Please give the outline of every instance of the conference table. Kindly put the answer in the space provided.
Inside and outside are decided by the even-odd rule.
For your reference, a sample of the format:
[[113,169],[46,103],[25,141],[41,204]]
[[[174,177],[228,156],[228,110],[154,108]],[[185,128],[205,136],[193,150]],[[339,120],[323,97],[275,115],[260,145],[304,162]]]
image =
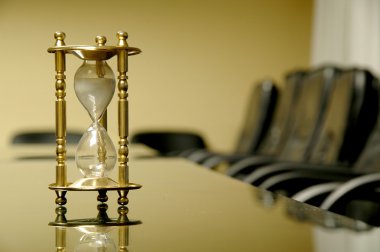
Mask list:
[[[0,211],[0,251],[127,251],[131,252],[164,251],[208,251],[249,251],[272,252],[284,251],[301,252],[380,251],[380,229],[366,223],[319,209],[254,187],[220,173],[205,169],[182,158],[163,158],[155,157],[153,152],[145,147],[132,145],[130,149],[130,181],[142,185],[142,189],[129,191],[128,217],[130,225],[99,227],[94,226],[76,227],[66,227],[50,225],[57,219],[54,191],[49,190],[47,186],[55,180],[54,146],[6,148],[1,152],[0,165],[1,173],[0,196],[2,200]],[[96,218],[98,211],[97,192],[71,192],[67,194],[66,219]],[[110,191],[107,212],[109,218],[118,218],[117,193]],[[81,177],[71,158],[67,161],[69,181]],[[111,177],[117,177],[116,170]]]

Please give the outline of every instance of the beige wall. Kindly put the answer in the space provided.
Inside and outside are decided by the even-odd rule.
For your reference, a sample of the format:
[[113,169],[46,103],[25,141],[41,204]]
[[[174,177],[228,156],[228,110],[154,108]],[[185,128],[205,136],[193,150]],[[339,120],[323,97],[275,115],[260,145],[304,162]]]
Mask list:
[[[132,132],[142,129],[194,129],[204,134],[212,147],[221,150],[232,150],[238,134],[252,82],[270,76],[280,81],[285,72],[294,68],[309,66],[312,0],[289,0],[285,1],[271,0],[198,0],[188,1],[182,0],[84,1],[0,0],[0,44],[2,50],[0,60],[0,108],[2,116],[0,145],[8,144],[11,134],[20,129],[31,128],[54,128],[54,57],[45,50],[54,43],[53,34],[57,29],[67,33],[66,44],[92,44],[96,34],[106,35],[110,44],[116,43],[115,33],[122,28],[130,34],[129,43],[142,49],[144,53],[130,59],[129,83],[130,87],[130,128]],[[91,121],[74,96],[72,84],[73,74],[81,62],[69,55],[67,69],[68,128],[85,129]],[[115,120],[116,106],[114,101],[110,106],[110,121]],[[110,122],[110,130],[116,135],[116,122]]]

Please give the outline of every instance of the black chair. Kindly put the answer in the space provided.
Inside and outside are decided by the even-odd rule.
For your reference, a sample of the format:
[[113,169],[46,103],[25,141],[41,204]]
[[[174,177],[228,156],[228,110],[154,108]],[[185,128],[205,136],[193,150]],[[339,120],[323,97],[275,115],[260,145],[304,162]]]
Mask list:
[[[251,152],[256,150],[260,144],[271,120],[278,94],[278,90],[272,81],[266,80],[256,86],[251,98],[247,113],[246,121],[243,129],[240,143],[237,149],[240,152]],[[159,151],[160,154],[166,156],[178,156],[186,158],[196,162],[215,154],[215,153],[207,149],[206,143],[199,134],[189,132],[155,131],[143,131],[132,135],[131,143],[141,143]]]
[[248,155],[257,153],[260,149],[269,129],[273,121],[273,117],[277,103],[278,103],[279,91],[276,85],[270,80],[264,80],[254,86],[251,95],[249,99],[244,123],[235,150],[231,153],[218,153],[207,150],[197,150],[182,156],[183,156],[192,161],[200,164],[206,167],[211,168],[223,161],[233,162],[235,160]]
[[326,119],[321,129],[321,134],[316,143],[313,151],[305,164],[282,163],[260,168],[254,171],[243,180],[257,186],[271,176],[290,170],[294,167],[306,167],[310,164],[316,164],[350,166],[357,160],[363,149],[376,124],[378,109],[378,102],[379,98],[377,81],[372,74],[367,71],[358,69],[345,70],[337,79],[335,88],[331,97],[331,101],[328,108]]
[[[38,144],[55,144],[56,142],[56,136],[54,131],[22,131],[24,132],[19,132],[14,135],[11,140],[11,144],[13,145],[17,145],[21,144],[25,145]],[[83,132],[68,132],[66,136],[66,143],[69,144],[77,144],[80,140],[83,134]]]
[[236,154],[253,154],[258,152],[262,143],[264,140],[267,132],[273,120],[273,116],[277,103],[279,95],[279,91],[276,85],[270,80],[264,80],[264,81],[256,85],[252,91],[247,108],[245,119],[239,139],[235,151]]
[[[380,164],[380,112],[379,115],[376,128],[372,133],[360,157],[350,170],[336,166],[329,167],[318,165],[310,165],[296,166],[291,168],[296,179],[291,181],[296,183],[301,180],[305,182],[305,186],[293,192],[292,198],[313,205],[322,207],[325,209],[344,214],[350,202],[357,200],[371,199],[372,202],[377,202],[379,198],[380,178],[379,180]],[[331,180],[327,177],[334,172],[336,176],[335,180]],[[321,180],[321,183],[315,183],[315,178]],[[286,184],[279,179],[279,183],[283,183],[282,188]]]
[[[284,192],[295,199],[315,205],[320,205],[328,195],[343,183],[343,187],[350,194],[349,189],[360,188],[359,192],[372,186],[365,186],[365,182],[374,185],[375,178],[368,174],[363,178],[359,175],[380,171],[380,151],[379,147],[380,139],[379,92],[379,82],[367,71],[356,69],[344,73],[335,91],[338,96],[331,105],[331,113],[323,128],[325,136],[320,138],[314,161],[319,161],[322,155],[328,165],[306,164],[281,164],[260,168],[246,178],[246,182],[271,190]],[[319,153],[327,146],[339,146],[329,151],[325,151],[323,155]],[[333,203],[332,197],[338,199],[337,195],[342,194],[343,188],[328,200]],[[324,207],[333,206],[331,202]],[[373,130],[377,120],[377,128]],[[365,146],[364,151],[360,150]]]
[[285,81],[284,86],[280,95],[277,104],[274,114],[272,123],[269,127],[268,131],[263,140],[260,146],[256,152],[258,155],[275,156],[279,155],[288,137],[293,125],[295,115],[294,111],[296,108],[302,84],[307,72],[303,70],[297,70],[288,73],[285,77]]
[[331,66],[327,66],[315,70],[308,73],[303,80],[300,90],[299,98],[295,107],[294,114],[291,123],[289,133],[285,140],[280,147],[279,153],[276,157],[255,156],[249,157],[238,162],[231,166],[227,172],[228,175],[237,178],[242,179],[253,171],[259,167],[273,163],[280,162],[299,162],[308,160],[320,135],[321,127],[325,119],[327,107],[330,95],[335,83],[335,79],[340,73],[340,69]]
[[[41,131],[27,131],[21,131],[13,135],[11,139],[11,145],[16,146],[14,147],[20,146],[25,147],[27,146],[32,148],[36,145],[56,145],[56,138],[55,131],[51,130]],[[34,153],[29,151],[28,154],[24,153],[21,155],[19,155],[15,158],[22,160],[32,160],[51,159],[55,159],[56,157],[54,154],[54,147],[51,152],[42,154],[38,150]],[[66,135],[66,142],[67,146],[75,146],[80,140],[84,132],[69,131]],[[69,152],[65,154],[67,159],[74,159],[74,155]]]
[[[216,168],[219,164],[227,162],[230,165],[248,156],[256,155],[265,156],[276,156],[281,149],[285,140],[287,137],[293,121],[294,111],[300,88],[300,86],[305,75],[305,71],[299,70],[288,73],[286,76],[285,86],[281,91],[272,115],[271,118],[270,124],[265,125],[266,131],[261,133],[261,141],[257,144],[255,149],[242,150],[238,147],[234,154],[226,155],[219,155],[221,154],[212,155],[199,162],[202,166],[209,168]],[[254,129],[253,127],[246,127],[248,132],[250,128]],[[238,146],[241,146],[242,141],[240,141]],[[240,139],[244,139],[243,135]],[[244,138],[247,139],[251,138]]]
[[135,133],[131,139],[131,143],[143,144],[149,147],[158,151],[161,155],[166,156],[175,156],[182,152],[186,150],[199,149],[206,149],[206,144],[203,138],[198,134],[190,132],[180,132],[168,131],[166,132],[162,131],[158,132],[150,131],[145,131],[143,132]]

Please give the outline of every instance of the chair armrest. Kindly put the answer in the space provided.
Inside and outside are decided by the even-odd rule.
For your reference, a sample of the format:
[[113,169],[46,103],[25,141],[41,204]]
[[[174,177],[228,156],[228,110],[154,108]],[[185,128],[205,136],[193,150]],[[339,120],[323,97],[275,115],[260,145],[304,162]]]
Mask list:
[[340,174],[325,172],[320,173],[313,171],[310,172],[306,171],[291,171],[272,176],[264,181],[260,186],[260,188],[275,192],[280,192],[286,196],[291,197],[298,192],[307,188],[314,185],[329,182],[340,181],[344,182],[357,176],[357,173],[352,173]]
[[319,207],[320,207],[323,202],[328,196],[328,195],[342,184],[342,182],[327,182],[329,183],[324,183],[311,186],[294,194],[291,199],[297,200],[296,201],[305,203]]
[[239,177],[244,177],[248,174],[249,174],[258,167],[259,167],[270,164],[277,161],[277,159],[273,157],[265,156],[253,156],[241,160],[238,162],[234,164],[228,169],[227,174],[228,175],[232,177],[238,178]]
[[325,172],[330,174],[332,173],[345,175],[346,173],[350,174],[352,173],[347,166],[338,165],[334,166],[328,165],[308,164],[306,163],[286,162],[282,162],[280,163],[276,163],[271,165],[260,167],[255,170],[244,179],[244,182],[249,183],[253,185],[258,186],[265,180],[272,176],[282,173],[290,171],[299,171],[301,172],[306,171],[310,172],[323,173]]
[[248,157],[247,155],[239,154],[216,154],[215,152],[215,154],[207,158],[203,161],[201,163],[202,166],[212,169],[221,164],[221,163],[225,163],[225,162],[231,165],[239,161]]
[[370,174],[364,175],[349,180],[340,186],[329,195],[320,207],[324,209],[335,212],[341,212],[348,202],[354,199],[361,199],[374,201],[379,203],[379,194],[378,190],[380,186],[380,173],[374,173]]
[[213,153],[205,149],[199,149],[195,150],[188,155],[186,156],[182,155],[181,157],[183,157],[191,161],[196,163],[200,163],[207,158],[213,155]]

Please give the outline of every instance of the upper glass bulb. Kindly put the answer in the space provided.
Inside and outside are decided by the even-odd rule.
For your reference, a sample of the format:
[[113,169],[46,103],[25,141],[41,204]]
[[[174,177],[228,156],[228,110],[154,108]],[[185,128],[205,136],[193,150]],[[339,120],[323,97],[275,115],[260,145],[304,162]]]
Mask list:
[[74,86],[75,92],[78,98],[81,103],[86,109],[94,122],[99,120],[109,104],[112,99],[113,95],[115,91],[115,87],[116,83],[114,74],[112,70],[105,61],[85,60],[83,64],[79,68],[76,72],[74,79]]

